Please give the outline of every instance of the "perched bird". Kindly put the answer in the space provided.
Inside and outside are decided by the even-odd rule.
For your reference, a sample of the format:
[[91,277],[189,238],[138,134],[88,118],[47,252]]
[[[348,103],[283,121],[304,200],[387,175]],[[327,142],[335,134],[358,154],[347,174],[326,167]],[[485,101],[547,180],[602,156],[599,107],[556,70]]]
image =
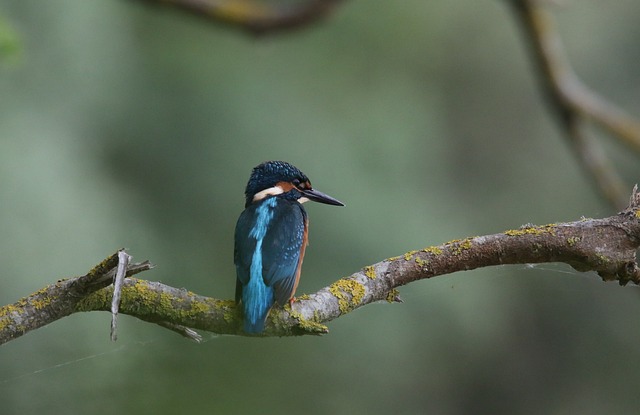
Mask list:
[[234,258],[237,276],[235,301],[242,304],[244,315],[244,331],[248,333],[259,333],[263,331],[266,318],[275,301],[281,306],[292,300],[297,287],[308,237],[308,222],[307,213],[301,204],[309,200],[336,206],[345,206],[342,202],[312,188],[310,181],[305,174],[291,164],[280,161],[269,161],[259,165],[253,169],[245,191],[245,207],[236,224]]

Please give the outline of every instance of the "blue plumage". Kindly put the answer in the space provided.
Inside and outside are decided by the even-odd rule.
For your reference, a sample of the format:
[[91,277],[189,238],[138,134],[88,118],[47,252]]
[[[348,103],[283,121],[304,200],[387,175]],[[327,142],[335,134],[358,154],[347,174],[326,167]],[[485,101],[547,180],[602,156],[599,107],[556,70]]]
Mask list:
[[285,162],[266,162],[254,168],[246,190],[246,208],[240,216],[236,225],[234,259],[237,277],[236,292],[236,302],[242,303],[244,314],[244,331],[250,333],[261,333],[264,329],[265,321],[271,308],[275,302],[282,306],[292,299],[296,289],[307,242],[308,221],[306,212],[300,202],[306,199],[334,205],[343,205],[338,201],[313,189],[307,177],[295,167]]
[[271,197],[246,209],[239,219],[236,228],[236,238],[235,261],[238,280],[241,284],[241,300],[244,305],[245,317],[245,331],[254,333],[263,331],[264,320],[276,300],[282,307],[292,297],[302,246],[304,242],[305,214],[303,206],[296,202],[274,197]]

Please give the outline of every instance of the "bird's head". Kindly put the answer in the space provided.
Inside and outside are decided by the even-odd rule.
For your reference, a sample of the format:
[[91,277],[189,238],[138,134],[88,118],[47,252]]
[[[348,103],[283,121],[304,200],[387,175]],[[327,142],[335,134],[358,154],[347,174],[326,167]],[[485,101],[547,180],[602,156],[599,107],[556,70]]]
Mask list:
[[271,196],[280,195],[285,198],[303,203],[309,200],[331,205],[340,206],[345,206],[342,202],[312,188],[310,181],[304,173],[294,166],[286,162],[280,161],[267,161],[257,166],[253,169],[245,191],[246,200],[245,207]]

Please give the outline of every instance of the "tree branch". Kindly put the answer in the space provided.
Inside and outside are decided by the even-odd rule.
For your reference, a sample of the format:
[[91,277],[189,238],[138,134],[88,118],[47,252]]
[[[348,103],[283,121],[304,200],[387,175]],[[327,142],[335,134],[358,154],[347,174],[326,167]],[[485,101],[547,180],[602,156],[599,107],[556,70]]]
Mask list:
[[142,0],[148,3],[171,6],[198,16],[243,29],[255,34],[264,34],[278,31],[295,29],[309,25],[318,21],[330,13],[343,0],[309,0],[299,1],[293,4],[279,4],[257,0]]
[[608,132],[633,151],[640,155],[640,122],[627,114],[623,110],[608,102],[583,84],[571,68],[562,46],[562,42],[557,32],[552,14],[542,5],[540,0],[510,0],[531,47],[533,59],[539,68],[541,84],[569,139],[578,159],[605,198],[614,206],[619,208],[623,206],[626,190],[626,186],[613,165],[607,157],[599,144],[593,140],[589,140],[584,131],[583,124],[589,120]]
[[[400,302],[397,288],[415,281],[466,270],[495,265],[559,262],[567,263],[579,271],[596,271],[604,281],[617,281],[622,285],[629,283],[640,284],[640,273],[635,254],[640,244],[640,194],[635,186],[628,208],[614,216],[602,219],[582,219],[578,221],[537,226],[530,225],[496,234],[451,241],[441,245],[410,252],[366,267],[351,276],[343,278],[313,294],[301,296],[291,307],[275,308],[271,311],[263,336],[285,336],[328,333],[326,323],[367,304],[379,301]],[[242,317],[234,301],[214,299],[152,281],[128,278],[122,284],[120,312],[160,325],[198,341],[196,329],[222,334],[246,335],[241,328]],[[76,312],[87,311],[111,311],[114,287],[111,283],[118,267],[120,251],[105,260],[84,276],[59,281],[13,304],[0,308],[0,344]],[[127,266],[127,277],[152,268],[148,262]]]
[[[12,304],[0,308],[0,344],[1,344],[76,312],[76,306],[81,300],[111,284],[115,276],[118,264],[119,251],[104,260],[83,276],[60,280]],[[154,266],[146,261],[141,263],[130,264],[127,268],[126,276],[131,276],[150,269]]]

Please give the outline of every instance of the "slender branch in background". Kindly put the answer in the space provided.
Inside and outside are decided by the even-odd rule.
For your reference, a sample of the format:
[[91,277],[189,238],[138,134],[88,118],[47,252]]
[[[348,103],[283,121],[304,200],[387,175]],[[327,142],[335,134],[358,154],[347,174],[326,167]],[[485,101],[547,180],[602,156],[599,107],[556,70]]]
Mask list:
[[[542,86],[558,116],[578,160],[605,199],[618,208],[623,206],[627,186],[599,143],[587,136],[584,125],[589,120],[610,134],[636,153],[640,154],[640,122],[627,114],[623,110],[608,102],[585,86],[572,70],[563,50],[552,14],[544,8],[549,4],[540,0],[509,0],[530,43],[533,58],[539,67]],[[256,34],[263,34],[304,27],[316,22],[331,13],[343,0],[301,0],[295,3],[259,0],[141,0],[151,4],[167,5],[211,20],[240,28]]]
[[510,0],[531,47],[533,58],[540,68],[542,86],[559,117],[578,159],[594,181],[599,190],[610,203],[619,208],[624,205],[626,186],[613,165],[597,142],[588,138],[584,130],[584,122],[589,120],[609,133],[633,151],[640,154],[640,122],[627,114],[583,85],[571,68],[563,50],[561,41],[556,29],[553,17],[540,0]]
[[[467,238],[411,252],[376,263],[313,294],[300,296],[292,305],[271,310],[264,336],[285,336],[328,333],[328,328],[324,324],[367,304],[380,301],[401,302],[396,288],[416,281],[442,275],[494,265],[563,262],[580,271],[596,271],[604,281],[617,281],[622,285],[632,282],[640,286],[640,270],[636,261],[636,252],[640,245],[640,194],[635,186],[628,208],[614,216],[602,219],[583,219],[575,222],[536,226],[527,226],[497,234]],[[242,317],[234,301],[214,299],[152,281],[129,278],[122,282],[120,312],[154,323],[197,341],[199,337],[193,328],[221,334],[247,335],[242,331]],[[110,283],[117,269],[128,261],[128,255],[121,251],[105,260],[85,276],[59,281],[15,303],[0,308],[0,344],[76,312],[87,311],[111,311],[115,288]],[[149,262],[127,266],[127,276],[150,269]]]
[[201,17],[243,29],[255,34],[263,34],[303,27],[319,21],[332,12],[335,7],[344,0],[301,0],[297,2],[288,4],[279,4],[257,0],[141,0],[149,3],[170,6],[186,11]]

